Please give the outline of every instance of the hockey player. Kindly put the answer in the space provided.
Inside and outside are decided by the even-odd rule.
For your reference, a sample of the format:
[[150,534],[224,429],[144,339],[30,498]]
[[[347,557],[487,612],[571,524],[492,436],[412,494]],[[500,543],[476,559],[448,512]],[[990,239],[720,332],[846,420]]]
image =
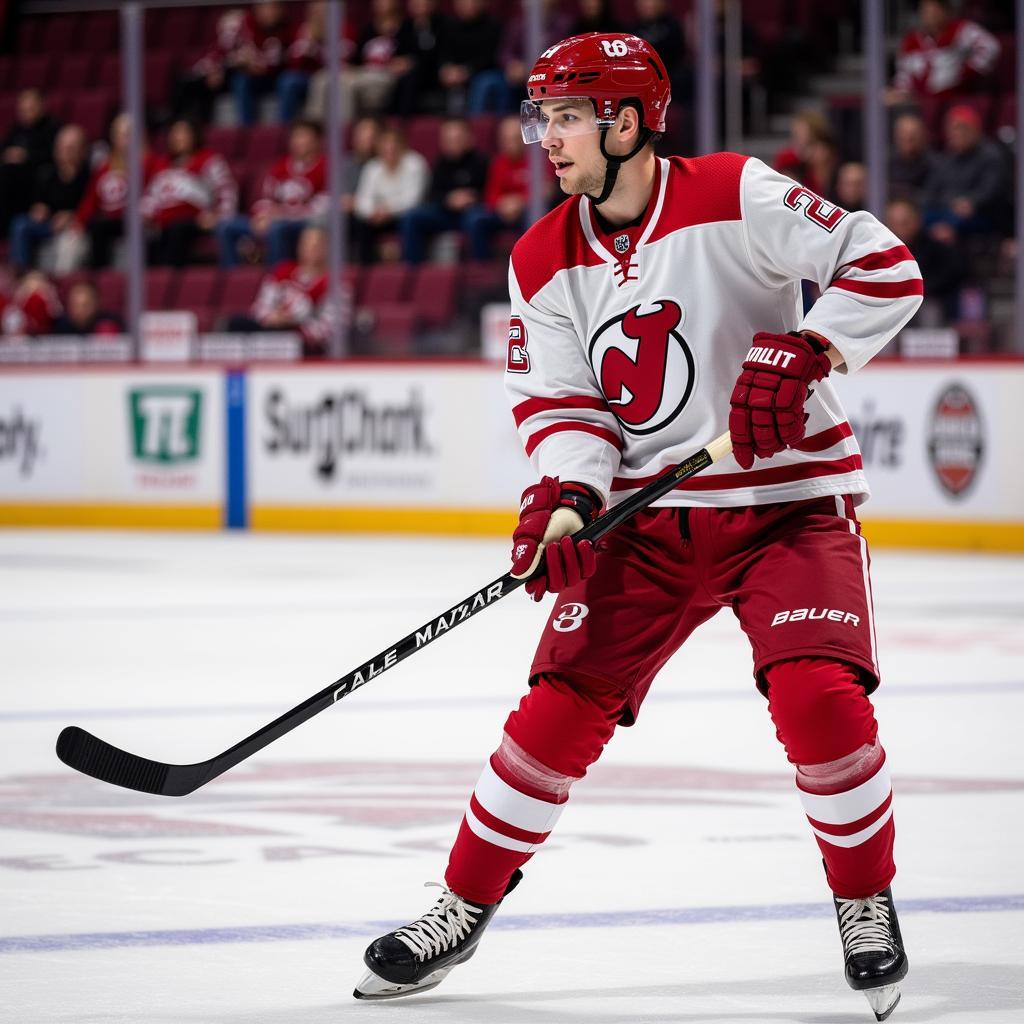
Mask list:
[[[506,376],[516,422],[540,480],[524,493],[512,551],[512,571],[534,596],[558,594],[533,662],[529,690],[505,723],[503,740],[482,771],[452,850],[440,899],[424,916],[370,944],[356,997],[383,998],[425,991],[470,957],[500,902],[520,882],[521,868],[552,831],[571,791],[620,725],[631,725],[657,672],[696,627],[724,607],[731,607],[752,644],[755,679],[796,775],[796,787],[821,851],[837,914],[848,983],[866,993],[879,1021],[893,1011],[907,966],[891,896],[893,827],[889,772],[869,696],[879,683],[866,546],[854,510],[868,495],[858,446],[829,379],[830,372],[856,372],[906,323],[921,302],[922,280],[910,252],[870,214],[845,212],[754,159],[727,152],[689,159],[654,155],[670,98],[664,65],[649,44],[632,35],[593,33],[564,40],[544,52],[532,70],[522,111],[523,138],[543,145],[568,199],[530,228],[513,249],[509,279],[512,310]],[[594,547],[571,536],[599,513],[729,428],[735,453],[682,485]],[[800,281],[816,280],[822,297],[802,316]]]

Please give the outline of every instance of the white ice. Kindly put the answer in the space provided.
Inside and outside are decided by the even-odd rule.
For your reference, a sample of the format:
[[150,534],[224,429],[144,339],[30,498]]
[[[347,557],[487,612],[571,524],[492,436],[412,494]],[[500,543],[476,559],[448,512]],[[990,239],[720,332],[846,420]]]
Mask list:
[[[364,946],[387,926],[417,917],[435,898],[421,883],[439,879],[468,793],[523,685],[544,612],[516,593],[190,797],[174,800],[118,791],[64,768],[52,751],[60,727],[77,723],[137,753],[179,762],[204,759],[229,746],[502,572],[507,545],[490,541],[13,531],[0,534],[0,1020],[14,1024],[280,1024],[500,1022],[504,1024],[659,1022],[871,1022],[866,1001],[843,983],[838,938],[818,857],[762,700],[751,685],[749,648],[728,612],[705,626],[663,672],[634,729],[623,729],[572,799],[554,837],[535,858],[474,959],[432,993],[405,1001],[367,1005],[350,999]],[[912,965],[893,1023],[1020,1024],[1024,1011],[1024,560],[989,556],[922,556],[879,551],[875,556],[876,615],[885,682],[875,701],[896,781],[899,873],[894,887]]]

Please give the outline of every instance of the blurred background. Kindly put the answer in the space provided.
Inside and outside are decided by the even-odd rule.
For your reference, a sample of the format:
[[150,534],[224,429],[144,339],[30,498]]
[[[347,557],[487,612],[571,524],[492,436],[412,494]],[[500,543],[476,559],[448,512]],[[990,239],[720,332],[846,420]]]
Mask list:
[[[757,156],[846,210],[871,209],[908,245],[923,269],[926,297],[920,311],[863,378],[843,385],[877,493],[870,510],[880,542],[1023,547],[1024,489],[1016,459],[999,441],[1013,432],[1024,386],[1024,323],[1018,244],[1020,209],[1018,44],[1014,0],[514,0],[324,0],[239,4],[0,0],[0,523],[48,525],[361,527],[501,531],[527,472],[496,382],[507,345],[507,257],[519,233],[561,199],[537,146],[527,153],[518,132],[518,107],[532,58],[559,37],[592,30],[630,30],[656,45],[672,76],[673,100],[660,152],[688,155],[728,148]],[[480,489],[460,494],[456,459],[472,465]],[[465,415],[477,405],[474,437],[465,438]]]

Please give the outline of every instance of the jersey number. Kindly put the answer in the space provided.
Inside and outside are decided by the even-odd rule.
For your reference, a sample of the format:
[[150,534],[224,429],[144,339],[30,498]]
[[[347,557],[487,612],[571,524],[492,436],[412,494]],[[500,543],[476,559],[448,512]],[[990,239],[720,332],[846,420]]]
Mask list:
[[628,51],[626,43],[621,39],[616,39],[612,40],[604,39],[601,44],[605,54],[609,57],[622,57],[626,56]]
[[831,233],[846,215],[847,211],[826,201],[803,186],[795,186],[789,190],[784,198],[785,205],[795,211],[802,208],[804,216],[827,231]]
[[526,328],[521,318],[517,316],[511,316],[509,324],[507,361],[506,372],[515,373],[530,373],[530,359],[526,350],[528,342]]

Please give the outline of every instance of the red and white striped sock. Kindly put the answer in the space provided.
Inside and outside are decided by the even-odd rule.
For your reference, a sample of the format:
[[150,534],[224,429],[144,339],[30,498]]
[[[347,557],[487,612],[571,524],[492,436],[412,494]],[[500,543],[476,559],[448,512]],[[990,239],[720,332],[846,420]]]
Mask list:
[[889,885],[895,873],[893,858],[894,831],[891,781],[883,747],[875,740],[841,759],[823,764],[798,766],[796,780],[803,807],[822,853],[829,883],[835,893],[846,898],[863,898],[877,894]]
[[451,854],[445,877],[449,889],[470,902],[492,904],[501,898],[515,869],[525,864],[554,827],[564,807],[573,778],[551,771],[529,756],[506,734],[501,745],[485,766],[472,795]]

